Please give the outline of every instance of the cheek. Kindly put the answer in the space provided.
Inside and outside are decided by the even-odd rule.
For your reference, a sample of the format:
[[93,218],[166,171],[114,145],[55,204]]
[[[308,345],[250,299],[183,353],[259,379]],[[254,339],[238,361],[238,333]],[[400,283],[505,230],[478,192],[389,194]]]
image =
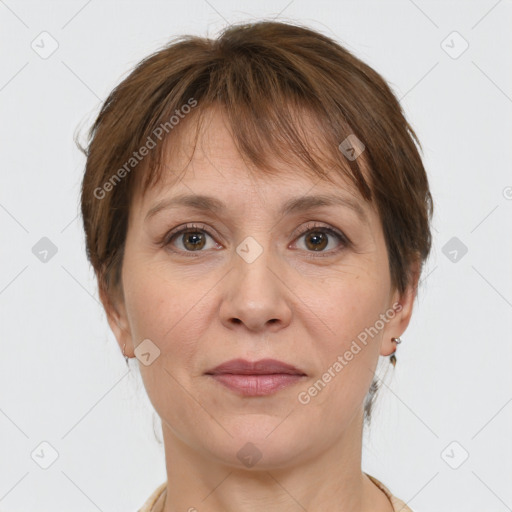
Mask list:
[[386,279],[377,280],[365,269],[359,269],[348,278],[346,276],[334,277],[325,282],[321,293],[316,293],[310,302],[328,329],[334,349],[338,350],[346,346],[361,333],[374,324],[379,319],[379,315],[384,312],[388,291]]
[[132,337],[135,347],[145,339],[149,339],[158,347],[159,355],[151,365],[138,364],[149,394],[152,390],[158,394],[161,386],[167,389],[179,388],[179,384],[171,378],[171,374],[180,382],[187,386],[200,370],[197,365],[201,345],[200,340],[208,337],[207,328],[212,325],[215,308],[211,307],[212,294],[206,293],[215,283],[203,280],[195,280],[189,276],[172,272],[157,263],[146,262],[136,265],[132,263],[126,265],[125,301]]
[[[132,338],[136,349],[144,339],[149,339],[158,347],[159,355],[146,367],[140,360],[138,365],[149,399],[161,417],[165,417],[171,424],[179,424],[181,418],[187,417],[187,407],[190,407],[190,399],[184,389],[191,389],[191,378],[198,372],[194,365],[199,348],[198,340],[202,338],[202,330],[207,322],[198,322],[197,318],[204,318],[203,310],[206,303],[200,300],[205,295],[201,287],[187,285],[181,280],[170,282],[162,271],[149,265],[143,267],[127,266],[126,271],[127,278],[124,284],[126,309],[129,320]],[[172,408],[168,409],[170,403]]]
[[[129,318],[132,334],[135,338],[135,345],[145,338],[153,339],[166,352],[169,340],[176,339],[178,334],[185,324],[190,329],[189,318],[197,315],[201,307],[201,298],[204,294],[203,288],[180,277],[172,278],[172,274],[160,264],[133,261],[127,262],[125,270],[126,278],[123,282],[125,293],[125,301]],[[190,339],[194,338],[194,333],[190,333]]]
[[[322,321],[321,326],[315,338],[323,341],[312,348],[317,353],[321,352],[320,369],[313,383],[315,389],[310,389],[311,403],[315,407],[319,407],[319,414],[324,407],[324,414],[342,415],[344,407],[352,408],[362,401],[373,378],[373,372],[379,356],[383,331],[375,328],[385,307],[387,290],[383,281],[377,285],[373,280],[360,277],[349,280],[330,281],[324,289],[324,295],[308,303]],[[328,404],[338,403],[340,408],[334,408],[330,413]]]

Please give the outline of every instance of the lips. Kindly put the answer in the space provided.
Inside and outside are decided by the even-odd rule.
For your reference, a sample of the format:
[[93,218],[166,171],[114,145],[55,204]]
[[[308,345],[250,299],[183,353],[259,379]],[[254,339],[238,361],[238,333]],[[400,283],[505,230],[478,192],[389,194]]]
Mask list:
[[303,371],[292,365],[273,359],[264,359],[252,362],[242,359],[234,359],[221,364],[205,373],[211,378],[238,395],[245,397],[261,397],[274,394],[280,390],[296,384],[304,379],[306,375]]
[[262,375],[283,374],[305,376],[306,374],[300,369],[287,363],[273,359],[263,359],[256,361],[250,361],[243,359],[232,359],[221,364],[212,369],[207,371],[206,374],[211,375],[231,374],[242,375]]

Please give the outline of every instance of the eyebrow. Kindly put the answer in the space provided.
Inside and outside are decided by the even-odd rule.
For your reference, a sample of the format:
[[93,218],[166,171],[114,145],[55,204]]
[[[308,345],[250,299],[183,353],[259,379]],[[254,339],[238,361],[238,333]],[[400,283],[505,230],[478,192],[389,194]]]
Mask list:
[[[280,210],[279,214],[283,216],[298,212],[310,210],[318,207],[329,206],[343,206],[351,209],[363,222],[368,222],[368,218],[364,209],[358,201],[346,196],[327,194],[322,195],[309,195],[290,199],[283,204]],[[147,221],[156,214],[162,210],[176,208],[181,206],[200,211],[208,212],[219,213],[227,209],[226,204],[214,197],[205,195],[189,194],[186,194],[164,199],[155,204],[146,214],[145,221]]]

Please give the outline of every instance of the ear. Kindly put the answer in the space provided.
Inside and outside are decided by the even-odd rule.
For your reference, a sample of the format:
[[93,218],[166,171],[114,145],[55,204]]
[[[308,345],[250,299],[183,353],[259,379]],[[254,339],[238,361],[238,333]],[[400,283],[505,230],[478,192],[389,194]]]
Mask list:
[[124,346],[124,354],[129,357],[134,357],[134,350],[130,327],[126,311],[122,289],[118,289],[109,291],[105,284],[100,283],[98,278],[98,286],[100,298],[105,311],[109,325],[116,338],[122,353]]
[[386,316],[391,319],[386,323],[384,330],[380,354],[384,356],[391,355],[396,349],[396,343],[391,340],[392,337],[399,338],[404,333],[410,321],[412,314],[414,302],[416,297],[421,268],[421,261],[418,257],[411,266],[411,280],[407,288],[401,294],[397,289],[390,294],[390,300],[388,304],[388,312],[394,310],[394,317],[392,312]]

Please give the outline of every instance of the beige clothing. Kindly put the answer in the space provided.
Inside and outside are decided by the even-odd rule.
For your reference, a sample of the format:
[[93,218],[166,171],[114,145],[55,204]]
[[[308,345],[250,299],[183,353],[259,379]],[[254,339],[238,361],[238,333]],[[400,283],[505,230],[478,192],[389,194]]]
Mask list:
[[[167,482],[164,482],[154,491],[142,507],[136,512],[162,512],[164,504],[166,493]],[[384,486],[381,482],[374,477],[367,474],[371,481],[375,483],[386,495],[389,499],[393,507],[393,512],[413,512],[402,500],[392,495],[388,488]]]

